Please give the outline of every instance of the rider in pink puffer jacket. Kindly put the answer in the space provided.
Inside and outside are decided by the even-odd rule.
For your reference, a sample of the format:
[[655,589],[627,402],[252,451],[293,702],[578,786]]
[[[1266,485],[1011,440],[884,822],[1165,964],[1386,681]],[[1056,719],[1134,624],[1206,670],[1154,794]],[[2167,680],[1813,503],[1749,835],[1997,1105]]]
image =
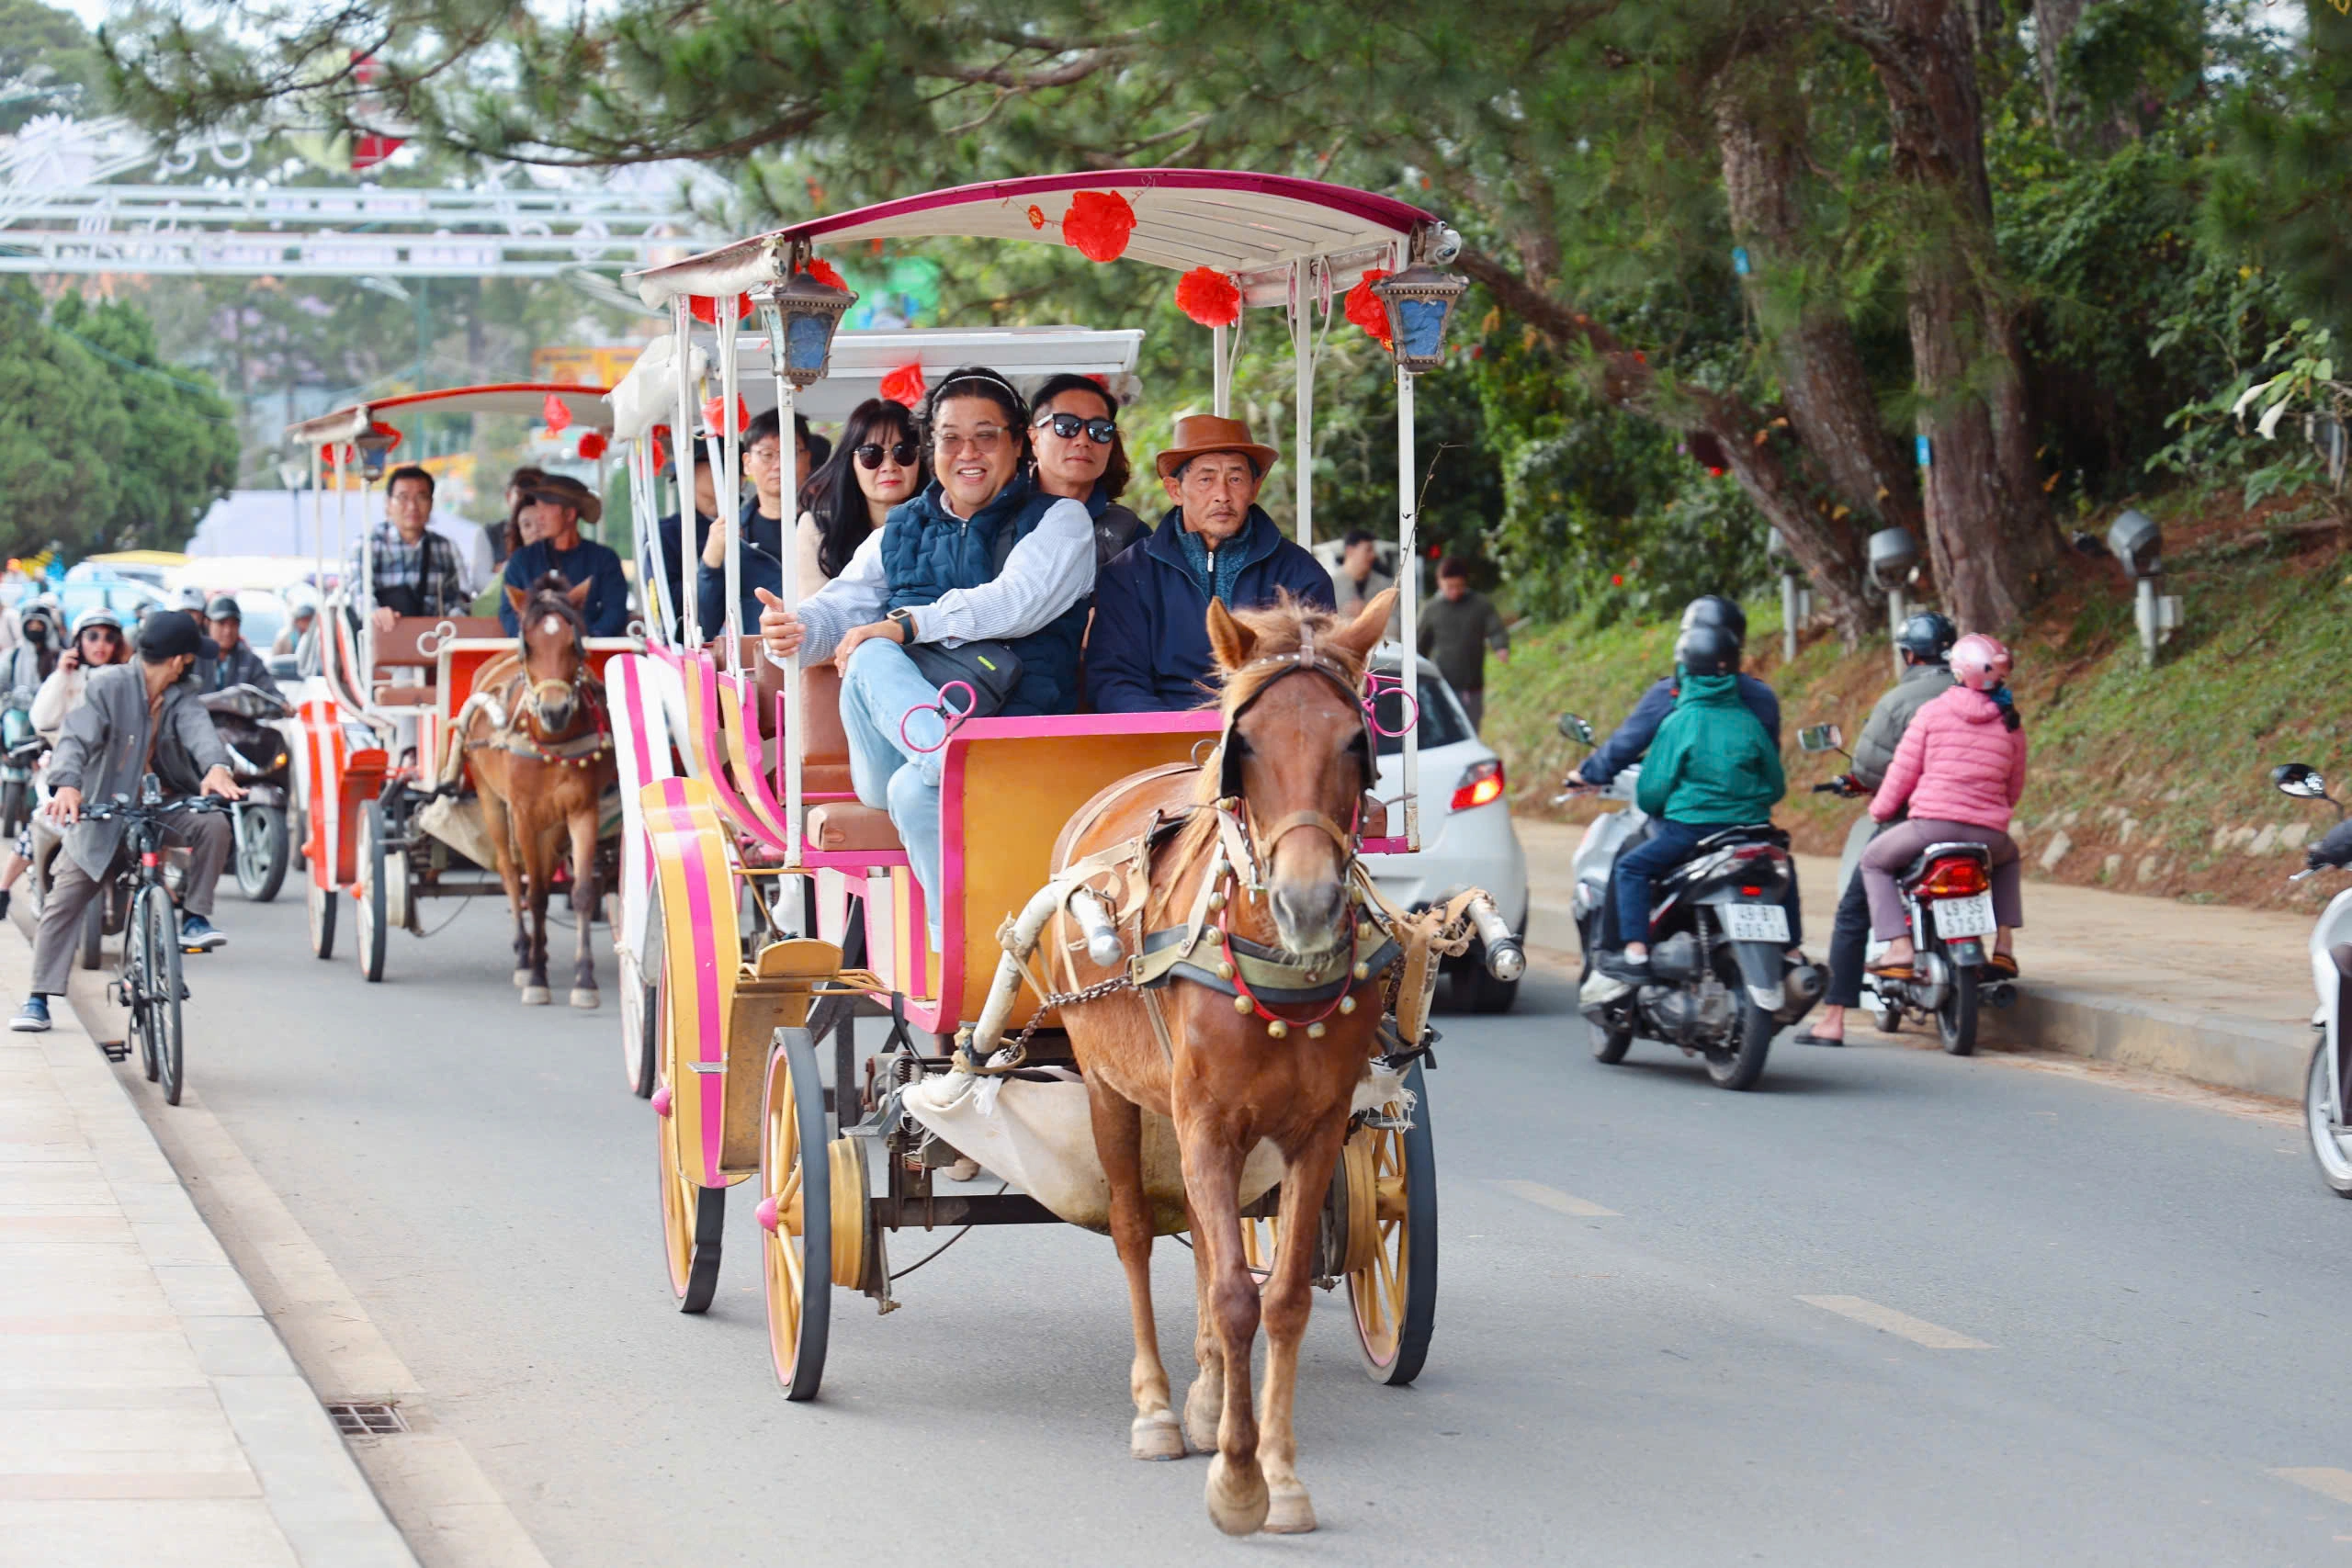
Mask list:
[[1991,893],[1998,931],[1991,966],[1996,974],[2014,976],[2013,931],[2022,925],[2021,874],[2018,848],[2007,830],[2025,784],[2028,744],[2003,682],[2010,663],[2008,651],[1990,637],[1972,634],[1954,644],[1950,663],[1959,685],[1921,707],[1907,728],[1869,810],[1879,822],[1891,822],[1908,809],[1909,819],[1880,834],[1863,853],[1860,866],[1871,909],[1872,934],[1891,943],[1874,971],[1905,978],[1909,976],[1915,953],[1895,876],[1928,846],[1939,842],[1980,842],[1992,850]]

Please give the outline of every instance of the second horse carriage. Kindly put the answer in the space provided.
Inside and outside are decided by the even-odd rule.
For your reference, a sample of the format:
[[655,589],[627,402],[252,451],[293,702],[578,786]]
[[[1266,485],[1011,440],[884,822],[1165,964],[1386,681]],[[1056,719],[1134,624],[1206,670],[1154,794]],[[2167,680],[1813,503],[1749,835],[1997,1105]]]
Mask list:
[[[371,983],[384,976],[391,930],[424,935],[424,901],[506,893],[499,865],[512,855],[542,869],[555,863],[546,845],[523,843],[482,808],[477,779],[481,714],[499,685],[527,685],[526,650],[493,616],[376,615],[374,531],[360,505],[355,529],[348,479],[380,480],[406,423],[429,415],[507,415],[543,419],[557,429],[575,428],[600,451],[613,425],[605,388],[501,383],[403,394],[335,411],[289,426],[288,438],[311,451],[320,545],[326,539],[324,477],[332,477],[340,543],[357,545],[357,574],[339,583],[320,619],[320,671],[302,687],[292,750],[299,812],[296,839],[306,864],[311,948],[321,960],[334,956],[345,899],[349,898],[359,971]],[[558,639],[576,646],[563,682],[582,694],[555,734],[501,705],[490,728],[526,753],[611,773],[611,739],[597,685],[610,660],[642,648],[638,638],[579,637],[567,626]],[[618,803],[612,800],[599,835],[600,886],[612,886],[617,873]],[[545,1000],[544,953],[534,982],[527,955],[518,954],[517,979],[528,1000]],[[594,1005],[594,987],[573,987],[576,1005]]]
[[[770,660],[731,623],[714,649],[690,637],[613,667],[626,788],[634,802],[621,886],[640,1006],[658,1137],[659,1195],[669,1276],[682,1311],[703,1311],[716,1291],[727,1190],[755,1180],[773,1364],[789,1399],[818,1393],[836,1287],[894,1306],[889,1247],[909,1231],[1064,1221],[1114,1235],[1135,1296],[1137,1458],[1213,1450],[1208,1507],[1225,1530],[1313,1529],[1313,1512],[1292,1468],[1291,1390],[1310,1284],[1344,1288],[1364,1368],[1381,1383],[1411,1382],[1428,1354],[1437,1292],[1437,1201],[1426,1075],[1438,961],[1477,943],[1497,976],[1517,978],[1519,938],[1476,889],[1430,908],[1398,908],[1379,892],[1367,862],[1419,849],[1416,739],[1405,725],[1401,799],[1373,799],[1375,713],[1364,674],[1388,615],[1385,595],[1352,624],[1293,608],[1208,617],[1225,699],[1188,713],[965,717],[943,695],[937,908],[927,905],[891,815],[856,799],[833,667]],[[786,429],[801,394],[825,382],[848,292],[826,276],[813,248],[944,236],[1077,242],[1080,214],[1123,213],[1117,254],[1215,279],[1233,303],[1211,335],[1217,413],[1226,413],[1245,309],[1280,311],[1298,355],[1298,449],[1310,451],[1316,326],[1352,288],[1376,300],[1396,363],[1401,555],[1414,558],[1413,375],[1438,363],[1460,280],[1440,271],[1459,243],[1430,214],[1392,199],[1303,179],[1163,169],[1058,176],[949,190],[808,222],[639,276],[643,297],[672,310],[673,332],[639,367],[674,389],[659,401],[623,383],[624,435],[665,404],[686,429],[707,377],[737,406],[741,310],[752,316]],[[1201,1373],[1178,1419],[1159,1362],[1145,1266],[1152,1235],[1191,1232],[1202,1292]],[[1260,1427],[1248,1377],[1261,1289],[1272,1343]],[[869,1055],[854,1037],[859,1010],[885,1013],[888,1037]],[[650,501],[657,479],[649,438],[632,447],[632,483]],[[1311,466],[1296,464],[1299,535],[1312,528]],[[1404,658],[1396,712],[1411,714],[1418,667]],[[1402,582],[1402,639],[1413,646],[1417,583]],[[799,601],[788,552],[782,599]]]

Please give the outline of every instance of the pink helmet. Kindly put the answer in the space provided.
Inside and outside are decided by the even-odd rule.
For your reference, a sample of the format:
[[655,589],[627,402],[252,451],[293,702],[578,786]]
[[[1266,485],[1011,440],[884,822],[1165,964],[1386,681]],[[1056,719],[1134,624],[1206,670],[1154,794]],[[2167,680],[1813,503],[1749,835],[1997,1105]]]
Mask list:
[[1959,684],[1977,691],[1989,692],[2001,684],[2013,668],[2012,657],[2004,645],[1989,636],[1973,633],[1962,637],[1951,646],[1948,665]]

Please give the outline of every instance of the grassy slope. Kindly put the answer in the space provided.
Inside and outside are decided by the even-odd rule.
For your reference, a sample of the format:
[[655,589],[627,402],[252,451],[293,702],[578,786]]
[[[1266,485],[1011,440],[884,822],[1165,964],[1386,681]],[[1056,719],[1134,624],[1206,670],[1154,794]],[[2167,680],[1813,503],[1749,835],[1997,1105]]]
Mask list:
[[[2342,879],[2285,880],[2301,863],[2296,846],[2335,820],[2325,805],[2295,803],[2270,790],[2267,772],[2276,761],[2305,761],[2352,785],[2352,560],[2335,536],[2300,531],[2271,517],[2165,518],[2172,556],[2165,590],[2182,597],[2186,622],[2154,672],[2141,669],[2127,585],[2112,563],[2073,558],[2060,566],[2064,581],[2018,639],[2016,688],[2033,747],[2018,832],[2033,876],[2186,898],[2301,909],[2322,904]],[[1670,663],[1671,626],[1589,628],[1571,624],[1521,634],[1510,664],[1490,671],[1486,734],[1504,755],[1519,807],[1543,813],[1563,771],[1580,753],[1555,733],[1554,716],[1571,708],[1606,730]],[[1826,633],[1807,633],[1796,660],[1784,665],[1778,603],[1750,604],[1750,667],[1781,694],[1791,795],[1778,814],[1805,850],[1834,854],[1860,806],[1806,792],[1845,759],[1799,755],[1793,741],[1797,726],[1836,720],[1851,741],[1893,671],[1883,636],[1849,655]]]

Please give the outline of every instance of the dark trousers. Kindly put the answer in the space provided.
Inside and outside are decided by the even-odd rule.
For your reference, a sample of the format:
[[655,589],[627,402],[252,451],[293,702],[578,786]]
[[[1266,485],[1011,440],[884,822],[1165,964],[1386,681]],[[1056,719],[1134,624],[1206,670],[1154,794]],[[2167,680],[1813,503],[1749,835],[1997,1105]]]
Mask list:
[[1483,724],[1483,688],[1457,691],[1456,695],[1475,733],[1481,732]]
[[1829,976],[1826,999],[1826,1005],[1850,1009],[1860,1007],[1861,976],[1864,964],[1870,927],[1868,895],[1858,867],[1844,887],[1836,911],[1827,956]]

